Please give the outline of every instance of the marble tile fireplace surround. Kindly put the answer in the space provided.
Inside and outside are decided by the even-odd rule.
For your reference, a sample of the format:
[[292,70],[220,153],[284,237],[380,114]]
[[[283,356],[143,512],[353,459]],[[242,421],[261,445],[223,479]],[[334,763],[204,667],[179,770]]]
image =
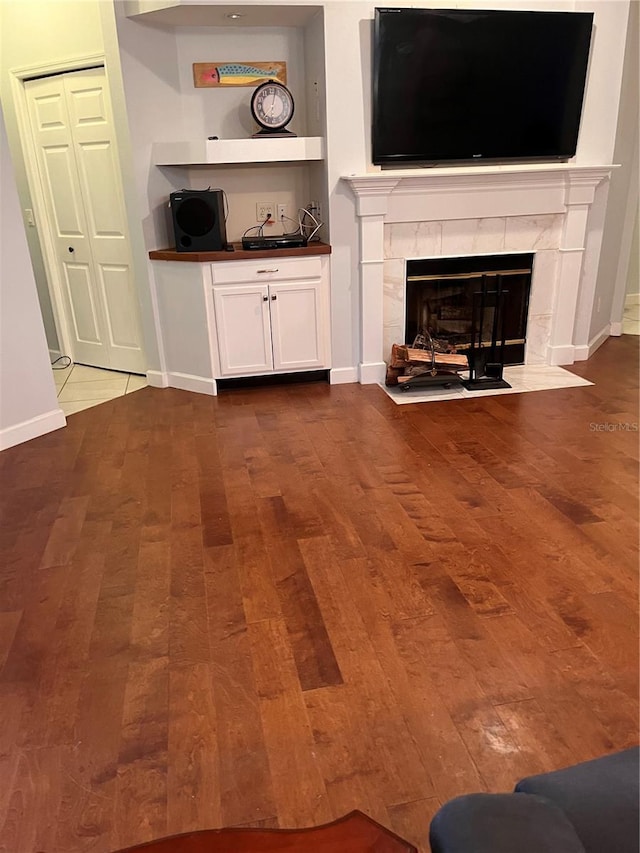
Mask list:
[[410,259],[525,252],[534,252],[527,330],[525,364],[563,365],[575,362],[574,327],[581,288],[588,289],[594,282],[585,282],[584,256],[588,217],[597,186],[609,177],[611,166],[582,166],[565,164],[466,167],[374,172],[344,177],[355,196],[360,236],[360,306],[361,334],[358,379],[363,384],[383,381],[390,344],[404,340],[406,260]]

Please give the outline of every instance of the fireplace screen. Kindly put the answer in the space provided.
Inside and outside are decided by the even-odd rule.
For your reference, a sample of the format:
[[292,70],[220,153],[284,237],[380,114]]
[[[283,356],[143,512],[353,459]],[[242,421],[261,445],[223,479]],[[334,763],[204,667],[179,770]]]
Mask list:
[[[405,343],[411,345],[422,335],[433,339],[440,351],[464,352],[470,348],[475,325],[475,341],[482,340],[482,346],[490,346],[493,337],[497,294],[502,291],[502,310],[505,315],[500,317],[500,327],[504,334],[504,364],[524,364],[527,320],[533,258],[531,253],[519,254],[408,260],[406,267],[406,302]],[[482,316],[482,329],[476,328]]]

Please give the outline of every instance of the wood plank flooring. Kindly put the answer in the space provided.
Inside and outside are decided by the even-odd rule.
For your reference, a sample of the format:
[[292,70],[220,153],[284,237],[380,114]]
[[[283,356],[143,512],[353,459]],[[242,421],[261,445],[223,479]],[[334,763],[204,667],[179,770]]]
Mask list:
[[596,382],[591,387],[397,407],[376,386],[307,384],[227,392],[217,398],[151,387],[71,416],[67,428],[0,454],[2,524],[0,534],[0,850],[9,853],[105,853],[165,835],[219,826],[297,827],[325,822],[358,808],[426,851],[429,821],[442,802],[465,791],[509,791],[518,779],[638,743],[637,545],[638,432],[619,425],[638,423],[638,337],[611,339],[576,372]]

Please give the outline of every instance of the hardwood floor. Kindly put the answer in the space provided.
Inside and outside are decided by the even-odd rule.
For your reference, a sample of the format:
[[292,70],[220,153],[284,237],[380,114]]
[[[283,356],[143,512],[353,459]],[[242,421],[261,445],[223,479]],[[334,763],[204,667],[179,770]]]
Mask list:
[[86,851],[104,853],[172,833],[226,826],[296,827],[326,822],[358,808],[427,852],[428,823],[442,801],[467,791],[509,791],[518,779],[638,743],[637,544],[638,433],[618,426],[638,423],[638,338],[611,339],[575,371],[596,383],[590,387],[398,407],[376,386],[314,384],[228,392],[217,398],[151,387],[71,416],[67,428],[0,454],[2,524],[0,586],[0,850],[10,853]]

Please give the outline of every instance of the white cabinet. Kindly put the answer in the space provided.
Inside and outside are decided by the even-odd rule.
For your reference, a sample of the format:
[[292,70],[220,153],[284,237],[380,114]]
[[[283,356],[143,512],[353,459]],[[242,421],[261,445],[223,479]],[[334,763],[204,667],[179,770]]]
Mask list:
[[253,285],[238,286],[217,286],[213,287],[215,316],[220,366],[220,373],[224,376],[243,375],[270,372],[273,368],[268,287]]
[[301,258],[279,258],[276,262],[254,261],[213,264],[212,269],[217,358],[220,377],[245,376],[329,368],[329,293],[326,257],[305,257]]
[[277,251],[265,258],[250,256],[245,252],[236,260],[226,260],[226,252],[208,253],[210,257],[186,258],[169,249],[150,252],[153,265],[155,297],[161,334],[160,341],[163,370],[150,377],[150,384],[212,394],[217,394],[217,379],[257,376],[329,369],[331,365],[330,316],[329,247],[317,243],[319,254],[282,255]]

